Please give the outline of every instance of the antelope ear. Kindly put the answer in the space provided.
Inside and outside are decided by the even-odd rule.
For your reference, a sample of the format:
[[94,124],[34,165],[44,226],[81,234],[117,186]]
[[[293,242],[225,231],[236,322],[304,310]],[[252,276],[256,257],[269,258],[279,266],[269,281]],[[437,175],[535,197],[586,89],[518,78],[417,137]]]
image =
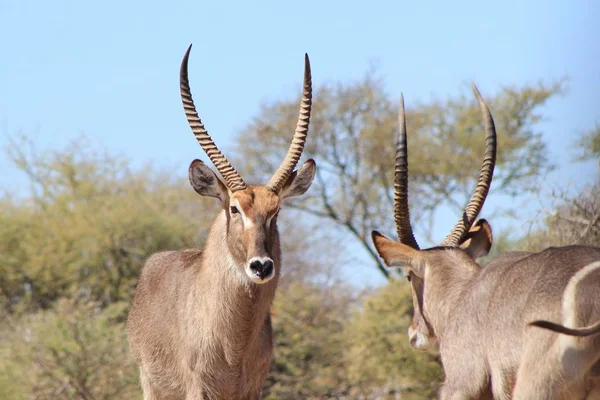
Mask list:
[[304,194],[312,184],[316,171],[316,162],[312,159],[308,159],[302,166],[302,167],[292,173],[283,187],[279,195],[282,200],[286,198],[297,196]]
[[492,245],[493,239],[492,229],[489,223],[484,219],[479,219],[471,228],[459,246],[459,247],[463,249],[474,259],[485,256],[489,253]]
[[210,168],[200,160],[196,159],[191,163],[189,170],[189,179],[192,186],[196,192],[203,196],[214,197],[219,199],[222,204],[225,204],[229,196],[227,188]]
[[425,264],[421,252],[411,247],[401,243],[393,241],[376,231],[372,231],[372,240],[377,251],[388,267],[402,267],[411,269],[418,277],[423,277]]

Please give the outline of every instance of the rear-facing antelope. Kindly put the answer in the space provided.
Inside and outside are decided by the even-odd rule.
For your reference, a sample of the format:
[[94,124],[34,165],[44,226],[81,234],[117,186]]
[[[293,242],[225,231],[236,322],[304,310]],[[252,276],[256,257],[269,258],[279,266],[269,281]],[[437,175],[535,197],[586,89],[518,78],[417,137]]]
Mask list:
[[[446,379],[440,393],[441,399],[531,399],[600,399],[600,386],[594,378],[600,378],[600,338],[598,325],[590,326],[600,320],[600,247],[572,246],[547,249],[538,253],[512,252],[497,256],[483,269],[474,260],[487,254],[492,244],[492,229],[484,219],[474,222],[483,205],[491,183],[496,155],[496,134],[492,116],[476,88],[473,86],[485,123],[486,138],[485,155],[477,187],[460,220],[439,247],[421,250],[414,237],[409,218],[407,177],[408,173],[406,131],[403,102],[400,110],[395,172],[395,220],[400,243],[395,242],[374,231],[373,240],[378,252],[388,266],[403,267],[412,287],[414,313],[409,332],[410,345],[417,349],[426,350],[438,341]],[[550,330],[582,336],[567,336]]]
[[140,368],[140,376],[145,399],[254,399],[260,396],[261,387],[267,376],[272,356],[272,328],[269,314],[281,269],[281,255],[277,219],[281,202],[287,198],[304,194],[311,184],[316,170],[314,160],[308,160],[299,170],[293,171],[303,151],[308,130],[312,100],[311,72],[308,56],[305,56],[304,82],[299,118],[293,139],[285,159],[266,185],[248,185],[218,149],[204,127],[195,109],[188,81],[188,61],[191,45],[183,58],[180,74],[181,95],[187,119],[196,138],[223,178],[224,182],[200,160],[194,160],[189,167],[189,178],[192,186],[200,195],[217,198],[223,208],[211,227],[203,250],[194,249],[156,253],[147,260],[140,277],[127,323],[130,346]]

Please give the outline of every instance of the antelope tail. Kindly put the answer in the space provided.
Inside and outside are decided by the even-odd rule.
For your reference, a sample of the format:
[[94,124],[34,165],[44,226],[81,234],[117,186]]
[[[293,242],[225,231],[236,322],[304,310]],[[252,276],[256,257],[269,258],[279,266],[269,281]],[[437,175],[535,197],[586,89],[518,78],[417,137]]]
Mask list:
[[600,333],[600,321],[593,325],[585,327],[577,328],[569,328],[559,324],[548,321],[539,320],[530,323],[529,325],[534,326],[553,331],[559,333],[565,334],[570,336],[583,337],[589,336]]

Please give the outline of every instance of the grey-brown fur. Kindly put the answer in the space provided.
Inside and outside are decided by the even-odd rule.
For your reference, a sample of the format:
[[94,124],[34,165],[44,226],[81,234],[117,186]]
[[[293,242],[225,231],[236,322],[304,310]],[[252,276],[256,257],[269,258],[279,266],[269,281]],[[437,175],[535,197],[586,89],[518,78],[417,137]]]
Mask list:
[[[558,350],[559,334],[527,325],[530,321],[542,319],[562,321],[562,294],[570,278],[582,266],[600,259],[600,248],[575,246],[560,248],[552,248],[514,260],[497,259],[485,268],[475,270],[463,282],[457,277],[465,273],[462,264],[443,265],[444,253],[436,256],[430,273],[425,280],[425,311],[431,321],[438,338],[446,377],[442,398],[475,398],[491,386],[495,399],[509,399],[514,387],[514,399],[584,399],[592,383],[589,371],[592,365],[600,359],[600,336],[585,339],[588,343],[584,348],[588,356],[569,360]],[[582,326],[600,320],[600,291],[596,291],[595,300]],[[600,279],[595,279],[595,286],[600,289]],[[578,371],[575,375],[567,373],[574,368]]]
[[[430,324],[433,335],[438,341],[446,379],[440,394],[440,399],[591,399],[598,395],[600,372],[600,335],[578,338],[567,336],[529,325],[531,321],[542,320],[561,322],[567,317],[564,302],[565,289],[575,274],[587,265],[600,260],[600,247],[568,246],[559,248],[550,248],[538,253],[508,253],[498,256],[482,269],[475,261],[467,248],[440,248],[418,251],[410,271],[414,279],[423,278],[423,289],[415,293],[417,300],[423,304],[422,318]],[[595,273],[589,274],[579,283],[577,295],[573,296],[577,327],[592,325],[600,320],[600,267]],[[389,265],[395,265],[399,256],[385,249],[386,243],[377,237],[379,251]]]

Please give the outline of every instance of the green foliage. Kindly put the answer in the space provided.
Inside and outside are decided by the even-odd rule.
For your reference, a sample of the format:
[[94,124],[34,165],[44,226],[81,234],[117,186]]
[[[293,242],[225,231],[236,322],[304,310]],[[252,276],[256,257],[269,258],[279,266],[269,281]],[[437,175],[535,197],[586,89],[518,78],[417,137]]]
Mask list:
[[560,246],[576,244],[600,246],[600,178],[595,183],[585,187],[579,192],[574,195],[568,195],[564,193],[555,194],[556,208],[544,218],[526,238],[519,243],[519,247],[525,250],[539,251],[550,246]]
[[78,303],[72,300],[62,299],[56,303],[53,309],[26,315],[18,319],[11,317],[4,322],[1,332],[4,337],[0,345],[1,360],[0,365],[0,398],[10,400],[15,399],[72,399],[76,398],[88,400],[99,399],[119,399],[139,397],[137,369],[129,354],[123,320],[126,303],[116,303],[104,309],[95,303]]
[[344,373],[344,325],[348,321],[354,298],[343,293],[352,292],[346,286],[326,286],[309,283],[295,282],[279,291],[273,306],[273,320],[275,344],[275,356],[264,392],[265,399],[277,399],[318,398],[336,396],[343,393],[348,383]]
[[[550,246],[560,246],[578,244],[600,246],[600,176],[596,170],[593,182],[581,188],[575,194],[563,189],[553,189],[549,199],[553,202],[552,211],[544,214],[542,220],[535,224],[525,239],[517,243],[516,247],[525,250],[539,251]],[[595,159],[600,161],[600,125],[596,123],[596,126],[585,134],[575,143],[581,155],[578,161],[585,161]]]
[[77,141],[64,150],[48,152],[39,157],[28,156],[20,150],[27,142],[12,147],[10,152],[13,162],[31,178],[31,195],[25,199],[4,198],[0,212],[0,286],[6,308],[25,300],[32,307],[48,308],[58,297],[83,294],[105,304],[130,300],[141,265],[149,255],[159,250],[192,247],[203,240],[199,235],[210,220],[210,213],[198,213],[192,199],[199,200],[192,190],[183,191],[184,184],[148,168],[134,172],[122,157],[96,153],[86,142]]
[[354,386],[351,392],[353,398],[366,396],[370,398],[393,399],[397,394],[401,394],[403,399],[417,399],[434,398],[444,376],[436,352],[419,352],[409,347],[407,331],[413,314],[410,286],[405,280],[397,279],[384,286],[366,299],[362,310],[356,313],[349,328],[349,346],[345,355],[348,366],[348,379]]
[[412,305],[410,287],[404,280],[396,280],[379,288],[365,298],[361,299],[362,307],[358,307],[357,299],[346,294],[354,290],[344,285],[323,286],[306,282],[295,282],[279,291],[273,308],[274,312],[273,320],[276,346],[275,355],[270,375],[263,394],[266,399],[385,398],[394,399],[398,394],[408,399],[423,399],[435,397],[443,376],[437,354],[414,351],[409,345],[407,331],[412,315]]
[[579,159],[582,160],[586,160],[593,159],[600,160],[600,123],[596,123],[595,127],[582,135],[579,140],[577,144],[581,151]]

